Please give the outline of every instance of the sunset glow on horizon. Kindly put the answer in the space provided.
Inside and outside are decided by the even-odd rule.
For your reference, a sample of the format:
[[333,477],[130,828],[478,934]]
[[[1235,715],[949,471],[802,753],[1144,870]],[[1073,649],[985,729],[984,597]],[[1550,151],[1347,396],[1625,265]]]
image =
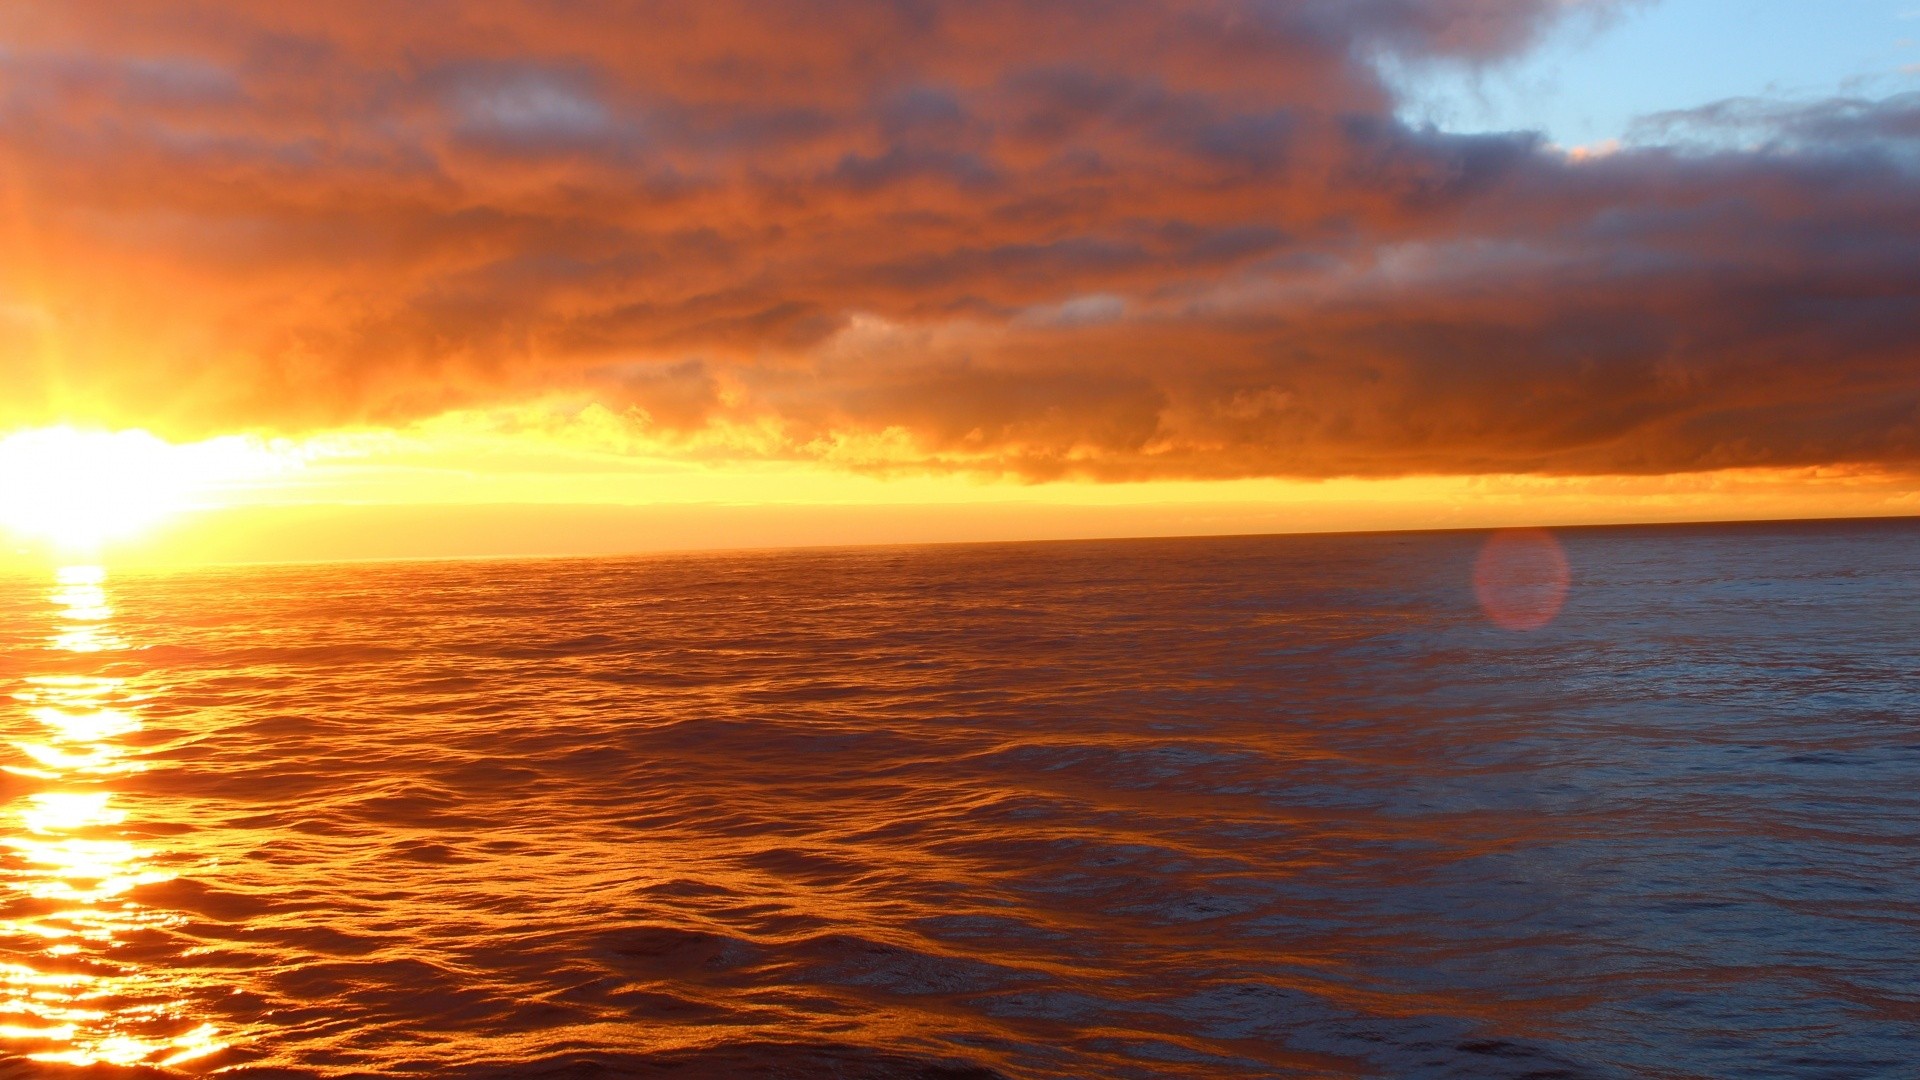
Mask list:
[[[833,20],[802,3],[545,7],[495,0],[428,15],[355,1],[292,12],[246,0],[216,0],[189,24],[90,1],[9,8],[0,26],[0,521],[19,545],[159,551],[166,530],[308,508],[484,506],[815,508],[820,521],[851,507],[845,541],[1180,531],[1183,507],[1213,506],[1213,531],[1911,514],[1920,488],[1920,236],[1912,126],[1920,90],[1904,14],[1879,0],[1805,28],[1799,57],[1745,43],[1693,72],[1635,81],[1632,118],[1515,88],[1557,63],[1571,92],[1632,62],[1620,49],[1686,47],[1731,1],[1327,4],[895,5],[854,0]],[[723,546],[832,539],[831,529],[712,525],[682,539]],[[406,554],[471,552],[465,524],[418,516]],[[579,535],[579,551],[679,545],[611,523]],[[226,557],[287,557],[276,541],[234,540]],[[985,503],[1046,511],[1035,516],[963,517]]]
[[16,561],[111,556],[116,562],[169,564],[433,556],[608,554],[672,549],[1262,532],[1322,532],[1902,515],[1920,513],[1920,493],[1911,474],[1874,467],[1739,469],[1659,476],[1414,475],[1401,477],[1251,478],[1234,480],[1016,481],[920,470],[857,471],[804,462],[693,461],[607,439],[589,413],[586,421],[513,432],[455,417],[406,429],[350,431],[300,441],[237,435],[176,444],[142,430],[30,429],[0,438],[0,540],[10,540]]
[[1543,1077],[1908,1077],[1920,1055],[1912,948],[1920,891],[1920,167],[1920,0],[174,0],[0,0],[0,1080],[382,1077],[793,1080],[1522,1080]]
[[132,541],[175,515],[206,507],[220,489],[235,484],[263,480],[296,466],[299,459],[283,451],[278,453],[255,440],[227,437],[176,445],[142,430],[104,431],[60,426],[19,431],[0,437],[0,526],[18,539],[44,541],[57,553],[96,551],[107,543]]

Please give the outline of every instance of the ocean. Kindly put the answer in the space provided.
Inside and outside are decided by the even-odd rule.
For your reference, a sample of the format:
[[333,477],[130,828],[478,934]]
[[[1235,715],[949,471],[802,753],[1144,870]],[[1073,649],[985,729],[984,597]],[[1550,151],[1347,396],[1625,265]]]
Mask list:
[[83,567],[0,581],[0,1077],[135,1076],[142,1070],[244,1076],[998,1078],[1912,1078],[1920,1072],[1920,533],[1914,521],[1557,530],[1564,586],[1534,618],[1502,616],[1482,580],[1490,534],[1463,532],[825,549],[576,560],[279,566],[145,573]]

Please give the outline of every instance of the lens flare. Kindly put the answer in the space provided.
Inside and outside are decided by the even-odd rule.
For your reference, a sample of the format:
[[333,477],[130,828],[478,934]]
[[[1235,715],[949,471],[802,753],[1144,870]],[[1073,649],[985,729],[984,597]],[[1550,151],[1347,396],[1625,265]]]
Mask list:
[[1534,631],[1551,623],[1563,607],[1571,581],[1570,568],[1562,547],[1550,532],[1539,529],[1498,530],[1487,539],[1477,559],[1473,576],[1474,591],[1484,612],[1497,626],[1516,631]]

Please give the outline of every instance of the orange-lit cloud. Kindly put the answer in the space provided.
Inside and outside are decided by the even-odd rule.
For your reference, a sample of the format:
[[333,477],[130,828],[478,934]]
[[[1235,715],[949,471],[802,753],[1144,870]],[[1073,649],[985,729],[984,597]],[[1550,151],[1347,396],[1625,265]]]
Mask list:
[[1603,155],[1566,155],[1528,134],[1465,136],[1403,125],[1375,64],[1391,55],[1485,61],[1519,50],[1571,6],[1558,0],[1111,0],[1096,4],[976,0],[323,4],[202,0],[161,6],[72,0],[0,11],[0,346],[8,383],[0,424],[99,419],[191,436],[236,429],[302,432],[502,407],[604,410],[647,447],[703,460],[817,460],[842,468],[1114,479],[1498,473],[1623,474],[1839,464],[1912,468],[1920,444],[1920,100],[1723,107],[1651,119],[1643,140]]

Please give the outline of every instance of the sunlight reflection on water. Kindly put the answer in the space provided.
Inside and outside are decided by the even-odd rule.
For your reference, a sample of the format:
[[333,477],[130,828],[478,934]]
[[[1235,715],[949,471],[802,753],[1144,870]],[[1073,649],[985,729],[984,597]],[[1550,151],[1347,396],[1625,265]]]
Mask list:
[[[121,678],[99,675],[53,674],[28,677],[15,697],[24,708],[25,731],[14,718],[8,742],[21,758],[4,771],[48,786],[15,794],[6,808],[7,833],[0,837],[0,883],[5,884],[0,931],[0,1039],[33,1060],[47,1063],[177,1066],[224,1048],[216,1027],[193,1016],[192,996],[167,971],[121,958],[130,938],[180,921],[182,916],[141,905],[129,895],[138,887],[170,880],[174,874],[156,865],[156,852],[127,833],[128,812],[111,783],[143,770],[125,739],[142,729],[134,698]],[[61,568],[48,598],[55,608],[50,645],[55,652],[83,656],[127,648],[109,626],[113,614],[101,567]]]

